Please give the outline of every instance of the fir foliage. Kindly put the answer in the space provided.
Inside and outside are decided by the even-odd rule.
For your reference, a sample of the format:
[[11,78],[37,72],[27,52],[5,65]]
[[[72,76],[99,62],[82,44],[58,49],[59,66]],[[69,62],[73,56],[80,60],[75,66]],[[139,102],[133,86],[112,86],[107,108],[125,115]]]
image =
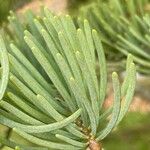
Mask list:
[[[150,17],[149,13],[150,11],[149,7],[150,5],[150,1],[148,0],[98,0],[97,2],[91,3],[88,5],[81,8],[79,13],[82,19],[82,16],[86,17],[89,21],[91,26],[96,29],[97,29],[101,37],[102,42],[104,42],[108,47],[108,57],[112,56],[111,57],[110,60],[111,60],[113,56],[114,60],[120,58],[119,61],[123,59],[124,57],[130,53],[133,55],[133,58],[135,62],[137,62],[138,66],[137,70],[142,73],[149,75],[150,73],[150,43],[149,45],[150,39],[150,30],[149,32],[150,26]],[[80,23],[80,19],[78,19],[78,21],[80,25],[80,27],[82,27],[82,23]]]
[[[42,11],[42,17],[35,17],[33,13],[30,11],[26,13],[28,24],[22,24],[19,20],[16,15],[11,12],[9,19],[11,26],[9,35],[0,36],[1,69],[0,106],[0,123],[11,128],[18,134],[36,145],[32,147],[11,141],[0,136],[0,143],[1,143],[17,150],[20,149],[34,149],[38,150],[55,149],[60,149],[67,150],[92,148],[93,141],[99,145],[104,138],[113,130],[123,118],[127,111],[131,102],[134,93],[136,76],[135,66],[133,62],[133,58],[129,53],[127,61],[127,75],[121,87],[116,71],[112,73],[112,78],[114,97],[113,106],[106,110],[102,107],[106,97],[107,81],[107,67],[103,47],[99,35],[96,30],[91,28],[87,20],[84,20],[82,29],[77,29],[73,21],[69,15],[63,16],[56,16],[46,8]],[[96,68],[97,63],[100,76],[97,75]],[[107,116],[111,116],[109,120]]]

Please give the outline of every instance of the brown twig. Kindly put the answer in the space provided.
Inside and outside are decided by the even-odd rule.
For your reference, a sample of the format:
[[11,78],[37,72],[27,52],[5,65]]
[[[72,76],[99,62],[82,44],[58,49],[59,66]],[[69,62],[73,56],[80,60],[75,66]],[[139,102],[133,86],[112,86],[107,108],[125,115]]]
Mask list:
[[102,150],[102,146],[100,142],[99,144],[96,140],[91,140],[89,141],[89,145],[88,149],[91,150]]

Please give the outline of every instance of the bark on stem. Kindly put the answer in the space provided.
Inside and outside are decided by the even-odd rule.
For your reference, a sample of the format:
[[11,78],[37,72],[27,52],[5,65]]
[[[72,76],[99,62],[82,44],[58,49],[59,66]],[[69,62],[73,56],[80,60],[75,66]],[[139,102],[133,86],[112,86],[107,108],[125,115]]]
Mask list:
[[102,145],[96,141],[94,140],[90,140],[89,143],[89,150],[102,150]]

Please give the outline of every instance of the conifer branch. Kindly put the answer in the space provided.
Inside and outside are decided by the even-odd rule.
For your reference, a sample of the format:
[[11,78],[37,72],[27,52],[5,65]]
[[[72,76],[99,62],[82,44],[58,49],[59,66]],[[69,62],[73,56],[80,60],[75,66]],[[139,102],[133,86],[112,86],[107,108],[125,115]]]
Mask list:
[[[72,19],[69,15],[63,16],[56,16],[46,8],[43,9],[44,17],[35,18],[32,12],[28,12],[29,19],[27,25],[21,23],[12,12],[9,18],[11,25],[11,30],[14,35],[14,39],[10,39],[9,35],[4,38],[7,45],[7,52],[3,40],[0,41],[1,51],[1,66],[2,68],[0,76],[2,79],[1,86],[0,117],[0,123],[11,128],[18,134],[35,145],[35,147],[29,147],[7,140],[9,139],[0,138],[0,142],[14,149],[61,149],[65,150],[82,149],[101,150],[102,148],[101,142],[118,124],[122,120],[128,109],[134,93],[136,77],[135,67],[132,55],[129,55],[127,61],[127,76],[122,86],[120,85],[117,73],[113,72],[112,76],[114,95],[114,102],[113,106],[102,113],[102,108],[106,97],[107,79],[107,74],[106,61],[103,47],[98,32],[91,28],[87,20],[83,20],[83,29],[77,29]],[[111,113],[111,117],[104,129],[100,130],[101,122],[108,119],[107,118]],[[97,62],[98,64],[99,72],[100,76],[97,75],[96,68]]]

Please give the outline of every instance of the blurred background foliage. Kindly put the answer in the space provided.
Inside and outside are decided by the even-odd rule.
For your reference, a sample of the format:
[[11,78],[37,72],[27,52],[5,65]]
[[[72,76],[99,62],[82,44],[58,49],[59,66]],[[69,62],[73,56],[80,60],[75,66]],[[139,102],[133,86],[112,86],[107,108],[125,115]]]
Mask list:
[[[145,75],[150,75],[150,51],[149,53],[150,46],[149,42],[150,38],[150,34],[149,30],[150,24],[150,17],[149,15],[150,11],[149,7],[150,5],[150,1],[148,0],[139,0],[141,1],[133,0],[98,0],[88,4],[81,7],[79,9],[75,15],[80,16],[81,20],[84,18],[88,19],[92,27],[99,31],[100,36],[103,42],[107,47],[105,52],[107,53],[108,59],[112,62],[118,61],[118,65],[119,63],[121,65],[120,61],[121,61],[125,58],[128,53],[130,53],[134,55],[134,60],[137,64],[138,66],[137,70],[141,73]],[[80,23],[80,29],[81,27],[82,29],[82,24]],[[77,21],[80,22],[79,18]]]
[[32,1],[33,0],[0,0],[0,26],[2,23],[3,22],[7,21],[7,16],[9,15],[9,11],[11,10],[15,10],[14,11],[18,8],[19,8],[28,3]]
[[116,131],[109,136],[104,142],[104,146],[105,150],[150,150],[150,131],[149,129],[150,125],[150,121],[149,117],[150,115],[149,113],[145,114],[141,114],[140,112],[130,112],[123,120]]
[[[149,111],[139,112],[141,111],[129,112],[128,114],[118,127],[109,137],[104,140],[104,146],[105,150],[150,150],[150,129],[149,131],[150,123],[150,109],[147,110]],[[33,0],[0,0],[0,25],[5,24],[6,21],[7,23],[7,19],[10,9],[14,11],[18,9],[32,1]],[[68,0],[68,6],[67,6],[70,13],[74,16],[75,16],[79,13],[79,9],[97,1],[97,0]],[[146,100],[150,100],[149,92],[150,91],[145,89],[150,89],[150,77],[149,74],[146,80],[142,80],[137,82],[137,93],[140,98],[144,101],[145,97],[144,96],[146,95]],[[15,141],[18,140],[22,142],[23,143],[29,143],[29,141],[27,141],[21,138],[13,132],[8,128],[4,126],[0,125],[0,137],[4,136]],[[119,72],[120,66],[123,71],[124,61],[125,60],[121,60],[122,56],[123,55],[117,55],[116,60],[119,60],[119,65],[117,62],[117,66],[114,60],[114,57],[110,56],[109,57],[110,60],[113,60],[108,64],[109,68],[113,68],[115,66]],[[2,145],[0,145],[0,149],[5,150],[9,150],[9,148]],[[110,0],[98,0],[99,1],[107,2]],[[106,43],[106,49],[110,48]],[[149,2],[149,0],[145,0],[145,2]],[[107,54],[109,54],[109,51],[107,51]],[[138,1],[143,1],[141,0],[135,0]],[[36,0],[34,0],[35,2],[36,4]],[[150,108],[150,104],[148,104],[149,106]],[[146,90],[146,94],[145,93]]]

